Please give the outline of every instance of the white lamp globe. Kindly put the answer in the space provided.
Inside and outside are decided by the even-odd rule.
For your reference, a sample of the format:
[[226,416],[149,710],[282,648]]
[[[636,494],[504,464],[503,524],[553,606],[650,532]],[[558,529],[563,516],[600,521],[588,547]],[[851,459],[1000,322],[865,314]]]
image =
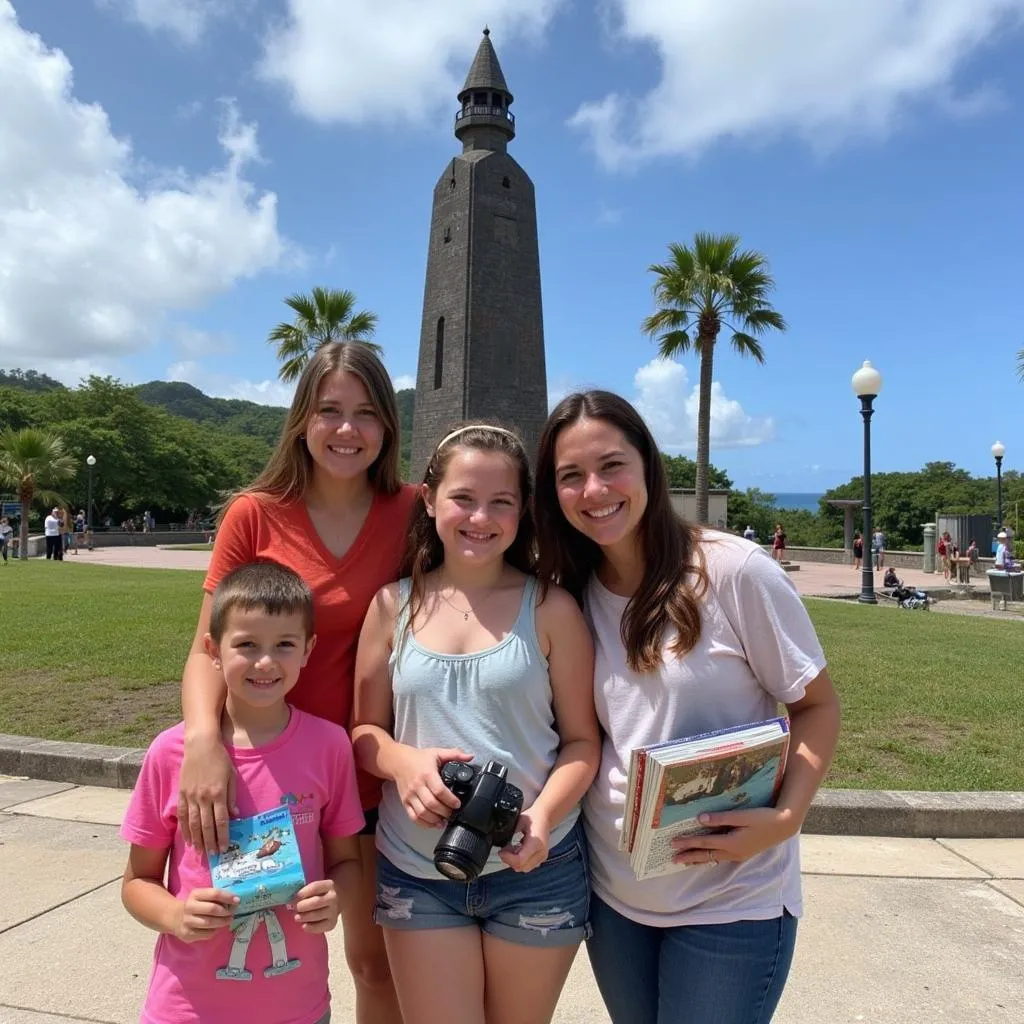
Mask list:
[[996,441],[991,447],[991,451],[994,458],[1001,459],[1005,454],[1005,446],[1000,441]]
[[882,378],[880,373],[875,369],[870,361],[865,361],[860,369],[854,373],[851,382],[854,393],[860,397],[875,397],[880,393],[882,386]]

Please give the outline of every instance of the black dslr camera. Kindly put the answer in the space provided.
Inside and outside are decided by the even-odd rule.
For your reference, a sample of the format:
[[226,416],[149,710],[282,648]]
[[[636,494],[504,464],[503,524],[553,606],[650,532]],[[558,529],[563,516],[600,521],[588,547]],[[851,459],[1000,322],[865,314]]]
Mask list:
[[523,802],[522,791],[506,781],[507,769],[503,763],[491,760],[481,770],[465,762],[445,761],[440,770],[440,777],[449,790],[460,800],[461,806],[453,811],[434,851],[434,865],[439,872],[451,880],[469,882],[477,877],[485,864],[492,846],[504,847],[512,840]]

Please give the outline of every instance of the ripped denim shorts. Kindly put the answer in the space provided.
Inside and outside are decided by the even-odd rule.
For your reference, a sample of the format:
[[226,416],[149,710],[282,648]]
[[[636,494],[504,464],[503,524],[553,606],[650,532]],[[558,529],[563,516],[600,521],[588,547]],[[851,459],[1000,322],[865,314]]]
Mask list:
[[476,926],[486,933],[522,945],[545,947],[576,945],[590,936],[590,883],[586,844],[581,821],[550,851],[546,861],[528,874],[507,869],[483,875],[468,884],[443,878],[423,879],[404,873],[379,853],[377,861],[378,877],[374,920],[384,928],[422,930]]

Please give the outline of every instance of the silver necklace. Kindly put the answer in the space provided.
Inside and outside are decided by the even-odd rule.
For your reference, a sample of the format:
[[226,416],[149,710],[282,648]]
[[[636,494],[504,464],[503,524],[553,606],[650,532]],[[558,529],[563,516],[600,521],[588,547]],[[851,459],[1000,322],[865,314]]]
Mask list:
[[[461,608],[448,599],[443,593],[439,585],[437,593],[443,601],[456,611],[462,614],[465,622],[469,620],[470,613],[475,611],[472,607],[468,610]],[[485,603],[493,594],[497,592],[498,588],[496,587],[481,599],[479,605]]]

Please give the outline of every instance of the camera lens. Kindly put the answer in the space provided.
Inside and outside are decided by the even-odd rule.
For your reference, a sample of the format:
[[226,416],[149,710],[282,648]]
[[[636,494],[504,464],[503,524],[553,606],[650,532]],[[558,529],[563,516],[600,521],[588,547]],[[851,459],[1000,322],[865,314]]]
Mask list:
[[476,878],[486,863],[491,845],[488,837],[459,824],[448,825],[434,849],[434,863],[437,870],[451,880],[469,882]]

